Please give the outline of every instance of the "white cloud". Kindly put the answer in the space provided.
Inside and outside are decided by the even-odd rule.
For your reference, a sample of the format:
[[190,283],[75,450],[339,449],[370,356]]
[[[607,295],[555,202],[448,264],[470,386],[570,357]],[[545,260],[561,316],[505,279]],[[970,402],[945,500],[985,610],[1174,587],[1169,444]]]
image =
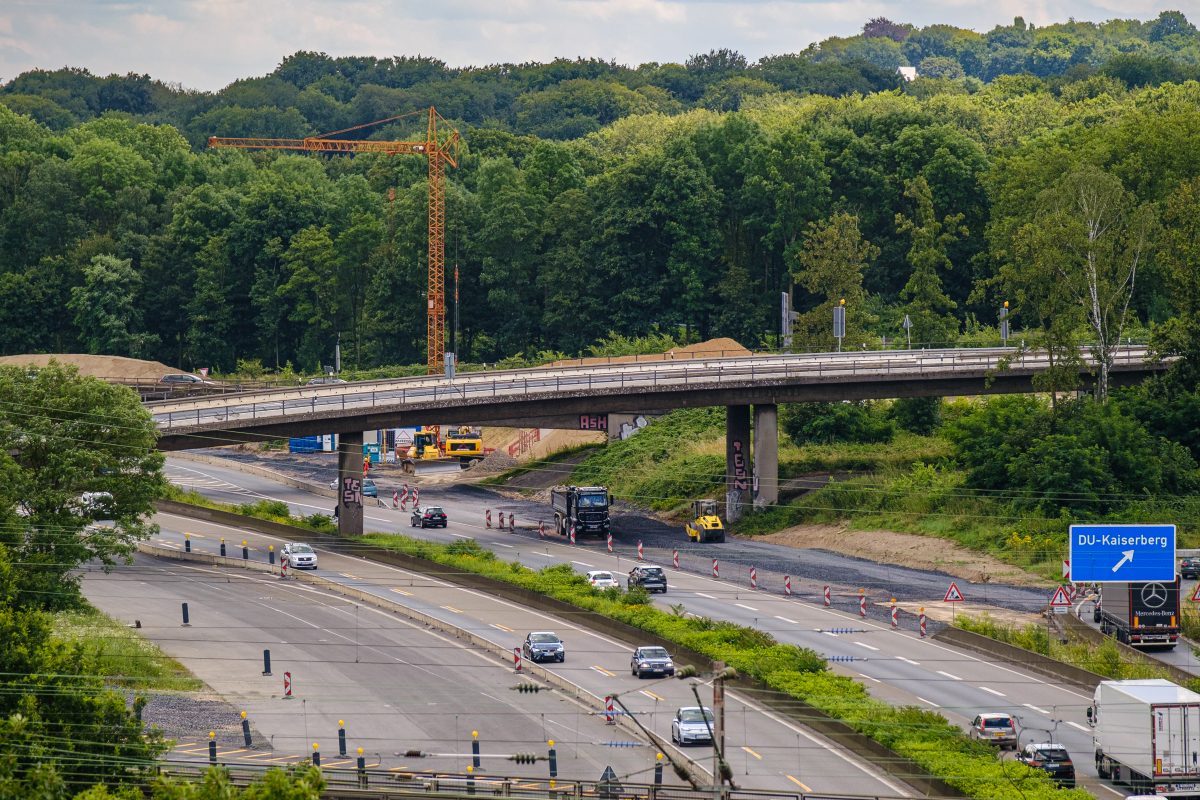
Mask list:
[[424,55],[439,58],[453,66],[549,60],[556,57],[594,57],[626,63],[684,61],[689,55],[722,47],[738,50],[752,61],[765,55],[796,52],[825,37],[856,35],[865,21],[877,15],[920,25],[945,23],[986,31],[1020,16],[1037,25],[1074,19],[1100,21],[1115,17],[1153,18],[1162,10],[1181,7],[1180,0],[994,0],[985,4],[972,0],[845,0],[444,0],[430,4],[401,0],[152,0],[109,2],[103,0],[5,0],[0,20],[0,81],[32,68],[85,67],[98,74],[135,72],[201,89],[217,89],[237,79],[269,73],[286,56],[299,50],[325,51],[331,55]]

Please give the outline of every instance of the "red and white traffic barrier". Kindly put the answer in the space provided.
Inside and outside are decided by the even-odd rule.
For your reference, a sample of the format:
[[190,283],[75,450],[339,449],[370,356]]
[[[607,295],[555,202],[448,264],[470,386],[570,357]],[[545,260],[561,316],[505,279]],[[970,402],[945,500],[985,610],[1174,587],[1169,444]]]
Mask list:
[[292,698],[292,687],[291,672],[284,672],[283,681],[283,695],[285,699]]
[[538,530],[540,538],[544,538],[545,534],[545,526],[544,521],[539,521],[539,525]]
[[679,561],[679,551],[674,549],[672,558],[673,566],[676,570],[680,568]]
[[392,498],[392,508],[396,510],[399,506],[399,491],[394,488]]
[[613,553],[613,537],[611,533],[607,533],[607,549],[608,553]]
[[898,629],[898,609],[896,605],[896,599],[892,597],[890,610],[891,626],[893,630]]
[[515,514],[510,512],[509,517],[509,528],[510,532],[515,532]]
[[785,575],[784,582],[784,594],[787,596],[792,596],[792,591],[791,580],[790,575]]
[[520,647],[514,647],[513,651],[514,665],[514,671],[518,673],[522,671],[522,652]]
[[488,508],[485,512],[485,528],[489,530],[492,526],[492,511]]
[[860,598],[859,609],[860,617],[865,618],[867,614],[866,608],[867,602],[865,595],[860,593]]
[[831,592],[830,588],[827,584],[823,589],[823,603],[825,607],[831,607]]
[[752,567],[750,569],[750,584],[752,589],[757,589],[757,577],[756,568]]
[[282,553],[280,561],[281,579],[287,579],[288,561],[288,557],[287,553]]
[[573,523],[570,528],[569,535],[570,545],[576,545],[576,529]]
[[605,719],[607,724],[615,724],[615,704],[612,696],[606,696],[605,701]]
[[719,568],[718,561],[715,557],[712,561],[712,576],[715,578],[719,578]]
[[639,540],[637,544],[637,550],[638,560],[642,561],[644,557],[643,543]]
[[414,509],[419,508],[419,487],[413,487],[411,492]]
[[410,492],[409,486],[407,484],[403,484],[400,496],[400,510],[407,510],[407,504]]
[[919,627],[920,637],[923,638],[927,636],[926,617],[923,606],[919,611]]

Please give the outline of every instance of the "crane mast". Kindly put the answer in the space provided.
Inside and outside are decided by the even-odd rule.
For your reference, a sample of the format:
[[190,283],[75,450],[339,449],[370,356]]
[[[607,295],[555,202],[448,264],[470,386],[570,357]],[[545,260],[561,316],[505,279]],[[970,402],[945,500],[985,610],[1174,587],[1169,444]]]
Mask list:
[[439,134],[437,123],[441,118],[434,106],[428,108],[427,135],[424,141],[392,141],[339,139],[331,137],[413,116],[404,114],[304,139],[210,137],[207,144],[212,148],[262,149],[314,152],[377,153],[389,155],[412,154],[424,155],[428,161],[427,304],[427,375],[441,374],[445,367],[445,164],[457,167],[457,148],[460,138],[458,131],[447,125],[449,133]]

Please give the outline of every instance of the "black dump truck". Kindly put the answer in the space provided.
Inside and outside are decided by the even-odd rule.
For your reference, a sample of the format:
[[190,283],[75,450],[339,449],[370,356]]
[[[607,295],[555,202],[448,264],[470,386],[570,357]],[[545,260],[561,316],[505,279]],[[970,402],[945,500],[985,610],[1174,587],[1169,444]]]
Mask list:
[[577,536],[589,535],[606,536],[610,531],[609,507],[611,498],[606,487],[590,487],[560,486],[551,489],[551,504],[554,511],[556,532],[563,536],[569,535],[573,526]]
[[1178,577],[1172,582],[1105,583],[1101,585],[1101,595],[1094,612],[1094,618],[1103,633],[1115,636],[1119,642],[1142,648],[1175,648],[1180,632],[1180,582]]

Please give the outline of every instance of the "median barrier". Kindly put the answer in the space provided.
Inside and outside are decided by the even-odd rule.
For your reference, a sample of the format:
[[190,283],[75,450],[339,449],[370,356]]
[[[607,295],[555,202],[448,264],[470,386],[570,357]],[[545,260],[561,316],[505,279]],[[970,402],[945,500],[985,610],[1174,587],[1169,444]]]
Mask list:
[[973,632],[951,626],[947,626],[930,637],[943,643],[973,651],[1004,664],[1024,668],[1030,671],[1065,682],[1088,691],[1093,691],[1099,682],[1109,679],[1101,675],[1038,653]]
[[[159,511],[190,516],[194,508],[197,517],[295,540],[319,540],[322,546],[340,553],[425,574],[531,608],[570,618],[572,622],[632,646],[657,645],[667,648],[679,662],[703,672],[712,670],[712,659],[671,640],[546,595],[429,560],[365,544],[359,541],[173,501],[156,501]],[[882,745],[841,720],[796,698],[789,697],[778,705],[765,698],[758,701],[774,713],[823,734],[876,767],[929,796],[960,797],[964,795],[911,760]],[[455,635],[491,652],[496,652],[508,664],[511,652],[471,633],[353,587],[337,584],[305,573],[301,580],[321,580],[336,592],[391,610],[403,609],[402,614],[435,628],[455,631]],[[735,681],[761,698],[771,697],[776,692],[760,680],[739,674]],[[554,686],[565,682],[554,673],[531,664],[524,667]],[[158,548],[174,559],[194,556],[166,548]],[[586,693],[598,708],[604,699]],[[567,683],[573,693],[584,691]]]

